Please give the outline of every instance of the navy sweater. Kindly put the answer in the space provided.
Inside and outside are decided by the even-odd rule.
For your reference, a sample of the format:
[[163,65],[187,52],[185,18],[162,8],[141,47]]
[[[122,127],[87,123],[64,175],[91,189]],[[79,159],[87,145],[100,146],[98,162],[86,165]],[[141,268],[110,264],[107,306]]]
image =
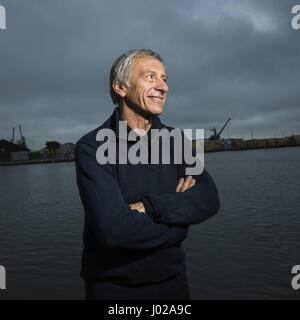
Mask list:
[[[102,125],[84,136],[77,142],[75,155],[77,178],[77,183],[85,212],[84,239],[81,274],[84,279],[129,286],[152,284],[168,281],[185,272],[185,255],[181,245],[182,241],[187,237],[189,225],[204,221],[216,213],[219,208],[219,201],[217,189],[212,179],[205,169],[200,175],[194,177],[196,181],[196,185],[184,192],[175,192],[179,178],[185,176],[186,164],[111,164],[99,165],[96,159],[97,148],[104,142],[96,141],[97,132],[101,129],[108,128],[113,130],[119,136],[118,128],[120,117],[117,107],[110,118]],[[146,199],[153,209],[152,214],[144,214],[130,208],[129,204],[137,202]],[[162,124],[158,116],[152,116],[152,129],[173,129]],[[128,141],[128,148],[132,147]],[[117,144],[122,142],[117,139]]]

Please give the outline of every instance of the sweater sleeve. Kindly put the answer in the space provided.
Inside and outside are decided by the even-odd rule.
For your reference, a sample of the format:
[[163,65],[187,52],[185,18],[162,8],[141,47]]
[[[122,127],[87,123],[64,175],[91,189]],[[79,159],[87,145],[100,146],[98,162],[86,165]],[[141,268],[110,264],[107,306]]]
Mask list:
[[80,195],[85,211],[87,221],[96,237],[99,242],[108,247],[115,248],[145,249],[160,248],[167,247],[184,240],[187,236],[188,228],[183,226],[171,226],[155,223],[149,215],[141,213],[137,210],[131,209],[129,205],[125,203],[117,180],[110,164],[103,165],[99,165],[96,160],[96,149],[92,146],[83,142],[79,142],[76,146],[75,156],[77,179]]
[[[175,192],[162,194],[150,193],[144,196],[151,204],[153,208],[152,215],[153,221],[170,225],[188,225],[200,223],[215,215],[219,211],[220,205],[217,187],[207,170],[203,168],[203,170],[201,174],[193,176],[196,181],[195,185],[184,192]],[[185,171],[187,167],[193,167],[184,162],[183,164],[179,165],[179,177],[186,177]],[[195,151],[193,148],[193,155],[195,155]]]

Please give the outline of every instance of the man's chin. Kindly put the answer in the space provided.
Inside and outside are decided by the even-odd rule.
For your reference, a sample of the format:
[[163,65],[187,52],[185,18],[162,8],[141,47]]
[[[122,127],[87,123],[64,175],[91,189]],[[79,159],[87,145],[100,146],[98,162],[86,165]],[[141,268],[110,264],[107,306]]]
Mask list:
[[155,104],[157,103],[150,104],[146,104],[142,107],[141,107],[130,100],[126,97],[125,98],[125,105],[136,113],[140,115],[145,118],[149,118],[152,115],[159,115],[163,113],[164,105],[165,104]]
[[149,108],[149,112],[154,115],[159,115],[163,113],[164,106],[151,106],[153,107]]

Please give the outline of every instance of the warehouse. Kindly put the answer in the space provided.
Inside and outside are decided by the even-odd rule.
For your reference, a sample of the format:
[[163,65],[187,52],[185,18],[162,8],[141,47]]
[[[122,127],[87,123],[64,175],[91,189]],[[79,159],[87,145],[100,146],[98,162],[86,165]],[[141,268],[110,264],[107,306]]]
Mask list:
[[0,141],[0,162],[16,161],[21,160],[28,160],[29,150],[29,149],[21,145],[15,144],[6,140],[2,139]]

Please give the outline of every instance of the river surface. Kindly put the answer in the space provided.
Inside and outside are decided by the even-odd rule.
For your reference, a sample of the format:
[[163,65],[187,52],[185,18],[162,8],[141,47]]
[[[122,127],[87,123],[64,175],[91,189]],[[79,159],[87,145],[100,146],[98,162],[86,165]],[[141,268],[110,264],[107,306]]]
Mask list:
[[[300,299],[300,290],[294,290],[291,285],[293,275],[290,271],[294,265],[300,265],[300,147],[222,152],[205,154],[205,166],[214,179],[219,189],[221,208],[218,214],[204,223],[191,226],[188,238],[183,243],[186,253],[187,270],[192,299]],[[82,280],[79,276],[82,241],[83,211],[77,189],[74,163],[46,164],[0,167],[0,264],[6,268],[6,290],[0,290],[0,299],[80,299],[84,297]]]

